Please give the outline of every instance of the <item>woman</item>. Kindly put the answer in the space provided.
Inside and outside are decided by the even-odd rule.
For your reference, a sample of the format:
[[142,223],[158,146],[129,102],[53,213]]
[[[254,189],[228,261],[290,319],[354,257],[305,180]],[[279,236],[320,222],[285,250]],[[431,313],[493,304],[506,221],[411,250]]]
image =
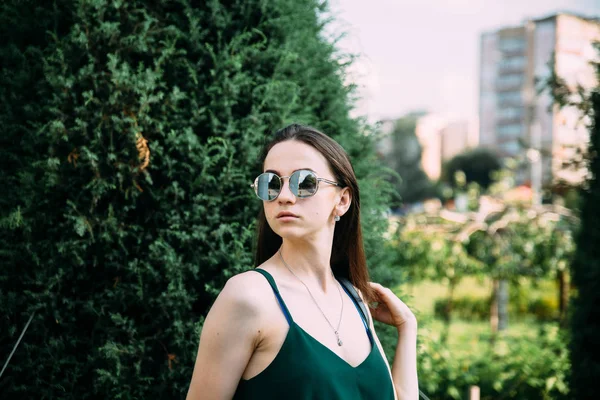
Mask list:
[[[360,202],[358,184],[348,156],[339,144],[313,128],[294,124],[279,131],[264,152],[263,170],[252,186],[263,204],[259,222],[257,268],[230,278],[207,316],[202,330],[197,358],[187,399],[326,399],[330,400],[373,399],[417,399],[416,345],[417,323],[413,313],[390,290],[368,280],[360,223]],[[373,326],[372,318],[397,328],[399,336],[393,363],[390,370]],[[366,301],[378,303],[367,318],[361,318],[361,312],[350,291],[345,290],[335,277],[348,278]]]

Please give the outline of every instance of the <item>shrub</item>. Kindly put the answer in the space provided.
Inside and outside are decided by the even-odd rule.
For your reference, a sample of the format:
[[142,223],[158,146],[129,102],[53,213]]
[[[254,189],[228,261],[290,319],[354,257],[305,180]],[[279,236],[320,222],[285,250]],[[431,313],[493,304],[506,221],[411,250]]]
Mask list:
[[[534,316],[539,322],[546,322],[556,320],[559,314],[558,303],[557,299],[553,292],[541,297],[528,298],[525,294],[524,298],[518,295],[509,297],[509,312],[512,316],[516,316],[520,317],[529,315]],[[489,319],[490,315],[491,299],[471,296],[461,296],[452,300],[452,316],[467,320],[484,320]],[[447,317],[448,303],[448,299],[444,298],[435,300],[434,307],[434,315],[439,318],[444,319]]]
[[[484,298],[468,296],[453,298],[452,305],[452,316],[464,319],[472,319],[483,320],[489,318],[490,306],[491,306],[489,298]],[[448,299],[436,299],[434,306],[434,316],[445,319],[448,308]]]
[[0,176],[3,191],[0,200],[0,353],[8,356],[30,315],[35,317],[0,382],[0,398],[122,399],[184,397],[190,380],[203,317],[228,277],[252,267],[253,222],[260,205],[248,186],[259,170],[257,155],[268,134],[290,122],[312,124],[334,137],[349,151],[362,189],[365,243],[374,278],[389,277],[386,252],[381,239],[386,222],[382,216],[387,200],[385,176],[377,164],[372,139],[360,121],[349,118],[353,87],[344,85],[344,58],[324,39],[321,2],[314,0],[234,0],[230,2],[65,0],[49,2],[10,0],[0,4],[0,65],[0,127],[0,154],[5,170]]
[[558,304],[556,297],[550,295],[532,299],[528,304],[528,313],[534,315],[538,321],[542,322],[547,321],[557,320],[559,315]]
[[431,399],[461,399],[466,397],[470,386],[475,385],[480,387],[482,400],[489,400],[502,398],[511,399],[568,399],[569,391],[566,381],[570,366],[565,340],[556,326],[542,328],[536,340],[528,338],[510,338],[504,339],[507,351],[493,350],[471,355],[457,357],[442,343],[434,339],[422,328],[419,340],[418,368],[420,389]]

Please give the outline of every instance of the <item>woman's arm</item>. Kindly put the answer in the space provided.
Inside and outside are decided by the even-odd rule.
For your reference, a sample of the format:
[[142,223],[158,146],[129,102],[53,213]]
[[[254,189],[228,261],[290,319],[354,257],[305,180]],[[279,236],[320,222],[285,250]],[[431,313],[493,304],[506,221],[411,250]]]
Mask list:
[[252,295],[249,282],[255,277],[245,274],[231,277],[217,298],[206,318],[201,332],[198,352],[190,385],[187,396],[187,400],[229,400],[233,397],[243,373],[258,342],[260,329],[259,324],[259,309],[256,297]]
[[[378,305],[374,308],[370,309],[371,314],[374,319],[386,324],[396,327],[398,334],[398,341],[391,370],[392,377],[398,400],[412,399],[417,400],[419,396],[417,370],[416,344],[417,338],[417,322],[415,316],[405,304],[389,289],[375,283],[371,283],[371,287],[374,289],[376,296],[379,300]],[[376,340],[380,349],[383,353],[379,340],[375,334]]]

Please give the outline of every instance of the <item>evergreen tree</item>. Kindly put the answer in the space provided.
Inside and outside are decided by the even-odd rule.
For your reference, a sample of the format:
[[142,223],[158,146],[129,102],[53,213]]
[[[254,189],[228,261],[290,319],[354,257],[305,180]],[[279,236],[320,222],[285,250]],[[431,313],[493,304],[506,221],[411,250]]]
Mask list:
[[[566,80],[557,74],[554,61],[550,63],[551,73],[544,83],[544,89],[548,91],[558,106],[580,111],[583,121],[589,123],[590,137],[585,155],[588,173],[587,178],[580,188],[580,229],[577,235],[575,254],[571,267],[571,284],[576,289],[569,305],[570,315],[570,341],[569,345],[571,366],[570,386],[572,398],[580,399],[597,398],[597,388],[600,375],[600,344],[598,340],[600,329],[600,312],[598,308],[600,301],[600,221],[600,63],[596,60],[593,64],[596,75],[596,86],[589,91],[578,85],[569,85]],[[596,43],[596,52],[600,55],[600,43]]]
[[[592,122],[590,132],[590,138],[588,151],[589,161],[589,177],[581,193],[582,198],[581,213],[581,228],[576,241],[576,255],[571,267],[572,282],[577,294],[572,298],[571,307],[572,308],[570,354],[572,369],[571,386],[573,398],[582,399],[589,399],[597,397],[598,380],[600,376],[600,344],[598,340],[600,333],[600,273],[600,116],[600,87],[596,87],[590,96],[587,110]],[[596,64],[597,77],[600,81],[600,64]]]
[[0,4],[1,33],[0,60],[3,70],[0,79],[0,156],[6,168],[1,176],[0,215],[0,353],[8,356],[31,315],[32,321],[0,381],[0,398],[84,399],[183,398],[189,384],[203,316],[228,277],[252,267],[253,222],[260,206],[248,185],[261,169],[256,160],[262,144],[273,131],[292,121],[314,125],[337,139],[352,156],[362,189],[366,250],[376,278],[386,276],[386,254],[381,241],[388,190],[375,159],[372,140],[359,121],[349,118],[353,88],[343,84],[345,60],[324,37],[322,15],[325,6],[315,0],[152,1],[60,0],[45,3],[14,0]]

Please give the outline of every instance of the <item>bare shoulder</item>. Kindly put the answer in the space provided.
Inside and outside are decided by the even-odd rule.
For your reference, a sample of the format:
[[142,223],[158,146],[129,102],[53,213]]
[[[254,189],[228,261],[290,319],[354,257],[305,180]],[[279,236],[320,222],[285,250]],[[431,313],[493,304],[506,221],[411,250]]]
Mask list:
[[235,306],[239,311],[249,315],[255,315],[260,313],[263,308],[264,300],[271,290],[268,281],[259,273],[252,271],[248,271],[235,275],[229,279],[216,300],[219,302],[224,302]]
[[203,336],[218,336],[220,340],[227,340],[227,336],[223,334],[222,330],[235,331],[238,339],[245,334],[254,345],[262,338],[256,333],[264,331],[263,326],[268,322],[269,310],[264,299],[270,290],[267,280],[258,273],[250,271],[230,277],[216,299],[206,317],[203,329]]
[[239,382],[258,344],[262,339],[264,327],[268,322],[268,315],[262,300],[270,284],[258,273],[249,271],[232,277],[228,280],[212,306],[204,322],[200,336],[200,342],[194,371],[187,398],[219,399],[232,398]]

